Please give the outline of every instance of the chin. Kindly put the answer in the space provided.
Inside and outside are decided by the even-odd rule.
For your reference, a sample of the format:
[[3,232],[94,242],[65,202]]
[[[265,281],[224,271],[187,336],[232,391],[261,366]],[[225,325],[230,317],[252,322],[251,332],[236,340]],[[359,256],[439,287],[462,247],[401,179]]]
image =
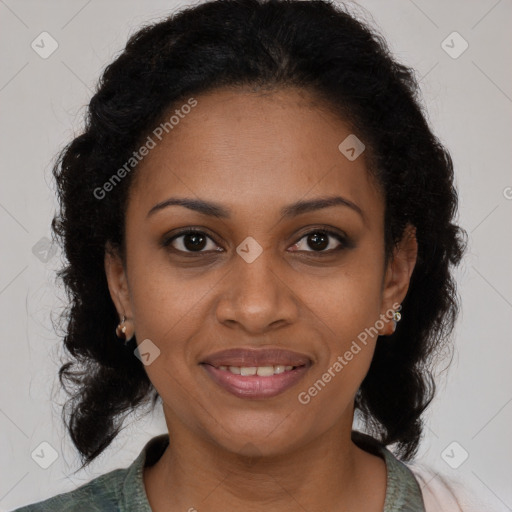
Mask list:
[[218,445],[227,451],[247,457],[268,457],[279,456],[298,448],[308,441],[302,440],[296,426],[288,426],[281,415],[278,421],[270,421],[261,422],[256,419],[250,423],[238,422],[234,427],[232,423],[229,428],[224,422],[224,428],[216,429],[215,433],[212,437]]

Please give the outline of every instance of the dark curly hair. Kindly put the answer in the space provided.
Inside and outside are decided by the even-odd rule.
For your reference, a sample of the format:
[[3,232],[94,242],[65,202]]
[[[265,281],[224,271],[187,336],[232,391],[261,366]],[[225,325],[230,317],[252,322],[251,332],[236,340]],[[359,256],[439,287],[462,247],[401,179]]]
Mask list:
[[69,396],[61,415],[85,467],[110,445],[121,429],[126,415],[145,404],[155,405],[159,397],[138,358],[134,357],[136,337],[124,346],[114,334],[119,318],[108,289],[104,261],[107,242],[119,250],[125,262],[124,219],[131,184],[138,172],[136,167],[101,201],[95,193],[127,161],[155,126],[186,98],[220,87],[251,87],[255,90],[294,87],[305,89],[343,119],[366,145],[370,172],[377,180],[385,199],[385,245],[387,262],[408,223],[416,227],[418,258],[402,308],[403,318],[394,334],[377,344],[370,368],[356,396],[355,406],[369,431],[384,445],[396,444],[397,455],[408,461],[416,454],[423,429],[421,416],[434,397],[433,361],[446,349],[460,307],[450,266],[459,264],[466,246],[466,232],[452,222],[458,208],[451,157],[429,127],[420,102],[418,81],[413,70],[395,61],[380,33],[343,6],[328,0],[215,0],[184,8],[164,20],[145,26],[131,36],[123,52],[105,69],[87,109],[84,130],[60,152],[53,168],[61,208],[52,221],[53,236],[62,246],[68,263],[56,275],[63,280],[70,303],[60,318],[65,320],[64,346],[73,358],[59,369],[59,380]]

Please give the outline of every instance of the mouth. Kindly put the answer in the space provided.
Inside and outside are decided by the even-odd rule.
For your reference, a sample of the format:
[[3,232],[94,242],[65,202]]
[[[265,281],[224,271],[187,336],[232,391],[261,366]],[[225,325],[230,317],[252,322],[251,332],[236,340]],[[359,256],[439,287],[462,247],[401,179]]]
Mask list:
[[255,366],[235,366],[221,365],[213,367],[223,371],[228,371],[233,374],[244,376],[252,376],[256,375],[262,377],[267,377],[284,373],[306,365],[300,365],[296,366],[290,365],[277,365]]
[[213,382],[226,391],[240,398],[255,399],[270,398],[280,394],[297,384],[305,375],[313,363],[307,355],[281,349],[230,349],[210,355],[200,365]]

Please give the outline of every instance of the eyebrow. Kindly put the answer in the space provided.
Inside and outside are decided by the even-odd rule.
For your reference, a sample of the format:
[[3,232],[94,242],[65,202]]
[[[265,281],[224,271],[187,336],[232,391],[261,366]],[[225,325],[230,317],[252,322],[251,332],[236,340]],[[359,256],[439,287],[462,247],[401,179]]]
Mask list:
[[[308,200],[304,200],[298,201],[282,208],[280,213],[283,218],[291,218],[305,213],[335,206],[345,206],[350,208],[355,211],[365,220],[365,216],[361,208],[353,202],[341,196],[329,196]],[[205,215],[223,219],[227,219],[231,218],[231,211],[218,203],[198,199],[188,198],[181,198],[171,197],[153,206],[149,211],[146,218],[147,218],[159,211],[170,206],[181,206]]]

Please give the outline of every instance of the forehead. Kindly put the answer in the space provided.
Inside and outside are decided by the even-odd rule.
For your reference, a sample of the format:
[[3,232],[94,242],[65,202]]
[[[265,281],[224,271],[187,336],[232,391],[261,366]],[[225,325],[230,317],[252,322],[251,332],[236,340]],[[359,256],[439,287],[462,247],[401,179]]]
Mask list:
[[[166,199],[169,195],[192,197],[225,202],[232,210],[261,210],[262,206],[288,204],[304,198],[340,194],[354,202],[378,210],[383,207],[382,200],[368,172],[364,153],[352,162],[340,151],[339,146],[351,133],[350,126],[332,113],[304,89],[288,88],[270,92],[253,92],[246,89],[220,89],[195,97],[197,104],[174,118],[173,126],[159,138],[152,135],[155,145],[138,166],[132,192],[131,208],[148,210],[155,204]],[[175,105],[164,119],[168,120],[180,107]]]

